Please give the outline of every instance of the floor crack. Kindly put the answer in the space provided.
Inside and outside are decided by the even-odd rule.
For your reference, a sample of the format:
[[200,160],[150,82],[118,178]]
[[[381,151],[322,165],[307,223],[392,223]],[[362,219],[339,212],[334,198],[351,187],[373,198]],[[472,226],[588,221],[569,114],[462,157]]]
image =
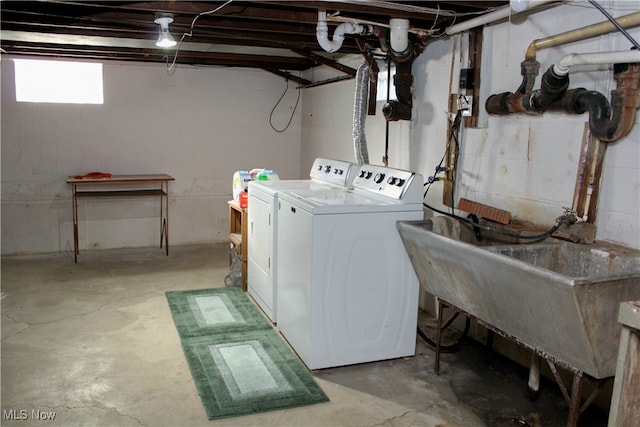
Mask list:
[[2,313],[3,317],[4,316],[12,322],[17,325],[25,325],[25,327],[21,329],[14,333],[5,335],[3,334],[2,338],[0,342],[4,342],[6,339],[10,338],[19,334],[25,330],[28,329],[31,324],[27,322],[20,322],[11,316],[5,313]]
[[375,425],[376,426],[383,426],[394,425],[392,421],[398,420],[403,418],[409,414],[412,414],[419,413],[419,411],[413,410],[408,410],[403,413],[387,419],[380,423]]
[[72,318],[76,317],[80,317],[87,316],[97,313],[106,307],[110,305],[118,303],[122,301],[140,297],[140,296],[151,293],[157,293],[157,290],[149,290],[136,295],[123,297],[117,300],[111,301],[103,304],[99,306],[95,309],[87,312],[70,314],[70,315],[44,322],[21,322],[16,320],[16,319],[5,313],[2,313],[15,323],[25,324],[29,326],[37,326],[48,325]]
[[[65,405],[59,406],[42,406],[38,408],[44,408],[50,410],[55,411],[59,409],[64,409],[72,411],[78,409],[96,408],[98,409],[107,410],[115,412],[119,416],[128,418],[134,421],[139,425],[144,427],[148,427],[148,425],[143,423],[140,419],[132,415],[125,414],[121,412],[115,407],[102,406],[95,404],[90,405],[70,406]],[[35,409],[35,406],[30,404],[28,405]]]

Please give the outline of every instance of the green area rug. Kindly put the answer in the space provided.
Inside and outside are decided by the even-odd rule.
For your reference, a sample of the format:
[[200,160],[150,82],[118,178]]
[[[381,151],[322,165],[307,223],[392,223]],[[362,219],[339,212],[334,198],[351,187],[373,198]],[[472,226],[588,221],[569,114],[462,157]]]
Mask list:
[[314,380],[308,370],[284,342],[266,319],[239,288],[217,288],[200,290],[167,292],[166,295],[176,327],[180,336],[184,353],[197,389],[209,419],[215,419],[307,405],[329,400]]

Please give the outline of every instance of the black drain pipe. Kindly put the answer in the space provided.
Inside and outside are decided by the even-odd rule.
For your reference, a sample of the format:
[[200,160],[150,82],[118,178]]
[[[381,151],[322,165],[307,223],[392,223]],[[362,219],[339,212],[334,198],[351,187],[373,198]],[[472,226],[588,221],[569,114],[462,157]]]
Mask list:
[[529,113],[538,114],[548,110],[553,111],[562,111],[573,114],[589,113],[589,126],[594,135],[602,141],[610,142],[615,141],[627,135],[633,126],[635,119],[635,112],[640,106],[640,64],[617,64],[614,68],[614,78],[617,83],[617,88],[611,92],[611,104],[601,92],[580,88],[567,90],[569,83],[568,74],[563,75],[556,73],[553,66],[543,75],[540,89],[529,93],[516,92],[491,95],[485,103],[486,110],[491,114],[504,115],[512,113]]

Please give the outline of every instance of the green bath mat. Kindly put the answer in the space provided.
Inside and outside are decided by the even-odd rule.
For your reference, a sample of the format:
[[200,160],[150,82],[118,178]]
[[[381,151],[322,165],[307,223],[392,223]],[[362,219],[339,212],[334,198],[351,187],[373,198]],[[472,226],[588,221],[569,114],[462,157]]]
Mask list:
[[316,383],[308,370],[290,349],[257,309],[238,288],[221,288],[197,291],[167,292],[167,297],[182,343],[183,350],[198,392],[209,419],[214,419],[295,407],[328,401],[328,398]]
[[239,288],[231,287],[184,291],[175,291],[165,292],[171,310],[174,322],[181,338],[227,333],[251,331],[259,329],[272,329],[271,325]]

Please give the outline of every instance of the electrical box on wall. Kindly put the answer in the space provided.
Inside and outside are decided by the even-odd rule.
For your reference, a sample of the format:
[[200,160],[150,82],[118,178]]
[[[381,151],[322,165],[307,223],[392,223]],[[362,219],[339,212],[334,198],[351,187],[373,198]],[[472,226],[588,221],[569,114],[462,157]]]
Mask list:
[[466,89],[470,90],[474,88],[474,77],[475,69],[471,68],[460,69],[459,89]]

